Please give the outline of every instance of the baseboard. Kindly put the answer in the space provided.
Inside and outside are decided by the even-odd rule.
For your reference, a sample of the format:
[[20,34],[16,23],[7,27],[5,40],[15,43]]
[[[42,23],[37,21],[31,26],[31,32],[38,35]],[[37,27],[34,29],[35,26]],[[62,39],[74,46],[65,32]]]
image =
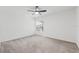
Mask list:
[[[77,41],[66,40],[61,38],[56,38],[56,37],[44,34],[40,33],[42,34],[38,34],[39,35],[46,37],[53,38],[60,40],[66,41],[69,42],[76,43],[79,49],[79,41],[75,40]],[[27,37],[31,36],[36,35],[36,34],[32,34],[30,35],[18,38],[10,39],[13,40],[14,40]],[[7,41],[11,41],[9,40],[4,40]],[[3,42],[5,41],[0,41]]]
[[76,42],[76,43],[79,49],[79,41]]
[[74,41],[62,39],[63,38],[57,38],[53,36],[42,34],[38,34],[46,37],[55,38],[56,39],[65,41],[75,43],[79,49],[79,41],[77,40]]
[[76,43],[76,40],[67,40],[63,38],[57,38],[57,37],[45,34],[39,34],[46,37],[54,38],[60,40],[68,41],[69,42]]
[[0,42],[3,42],[12,40],[21,39],[22,37],[22,39],[26,37],[33,36],[35,34],[31,34],[29,35],[20,37],[12,38],[14,39],[9,39],[1,41]]

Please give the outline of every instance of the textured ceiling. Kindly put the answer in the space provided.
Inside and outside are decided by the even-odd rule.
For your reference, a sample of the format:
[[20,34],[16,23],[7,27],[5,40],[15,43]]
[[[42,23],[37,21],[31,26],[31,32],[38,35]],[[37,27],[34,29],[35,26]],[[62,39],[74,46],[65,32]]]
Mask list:
[[47,9],[48,11],[48,13],[54,13],[67,10],[75,8],[76,7],[70,6],[46,6],[44,7],[40,7],[43,9]]
[[[28,15],[32,15],[31,14],[30,12],[27,12],[27,10],[32,9],[35,7],[33,6],[7,6],[9,7],[5,6],[1,6],[0,8],[0,12],[4,12],[3,13],[5,12],[5,14],[8,10],[8,13],[13,13],[11,12],[15,13],[20,14],[20,13],[24,15],[24,14]],[[48,12],[44,13],[44,15],[47,14],[45,15],[53,14],[58,12],[65,11],[67,10],[77,8],[74,6],[40,6],[41,9],[46,9],[47,11]],[[42,14],[43,14],[43,13],[42,12]]]
[[[41,9],[46,9],[47,11],[47,13],[54,13],[62,11],[72,9],[76,7],[74,6],[40,6]],[[30,9],[34,8],[34,6],[29,6],[31,7],[27,7]]]
[[[42,16],[48,16],[56,13],[61,12],[72,9],[75,9],[77,7],[75,6],[40,6],[41,9],[47,10],[47,12],[42,13]],[[33,9],[34,9],[34,6],[29,6],[25,7],[26,10]],[[29,14],[29,13],[32,14],[30,12],[25,12]]]

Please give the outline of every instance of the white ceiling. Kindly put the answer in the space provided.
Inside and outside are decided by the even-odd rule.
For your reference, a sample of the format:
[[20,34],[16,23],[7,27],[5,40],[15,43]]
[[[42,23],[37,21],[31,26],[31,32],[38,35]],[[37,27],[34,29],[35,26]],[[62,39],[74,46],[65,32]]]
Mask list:
[[[47,14],[47,16],[53,14],[60,12],[65,11],[72,9],[75,9],[77,7],[75,6],[40,6],[41,9],[47,10],[47,12],[46,13],[42,13],[42,15],[46,16]],[[32,9],[34,8],[34,6],[29,6],[25,8],[27,9],[25,10]],[[30,14],[31,14],[31,13],[30,12]]]
[[45,9],[49,12],[46,13],[54,13],[67,10],[75,8],[75,6],[45,6],[40,8]]
[[[10,7],[5,6],[1,6],[0,8],[0,12],[5,12],[3,11],[7,12],[7,11],[11,13],[13,12],[18,13],[20,14],[21,12],[21,14],[24,13],[28,15],[31,15],[31,13],[26,11],[35,7],[33,6],[8,6]],[[63,11],[71,9],[76,8],[75,6],[40,6],[41,9],[46,9],[48,11],[44,14],[51,14]]]

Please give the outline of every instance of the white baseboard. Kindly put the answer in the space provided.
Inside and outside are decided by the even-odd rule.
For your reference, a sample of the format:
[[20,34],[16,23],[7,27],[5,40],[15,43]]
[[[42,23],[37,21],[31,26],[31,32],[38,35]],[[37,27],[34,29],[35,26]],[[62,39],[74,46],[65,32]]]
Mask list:
[[[41,35],[45,37],[54,38],[60,40],[62,40],[70,42],[76,43],[79,49],[79,41],[75,40],[75,41],[63,39],[64,38],[57,38],[53,36],[41,33],[38,34]],[[24,37],[28,37],[33,35],[35,34],[31,34],[31,35],[24,36]],[[11,39],[11,40],[20,39],[18,38],[13,38],[15,39]],[[1,41],[1,42],[8,41],[10,40],[3,40],[5,41]],[[20,38],[22,38],[21,36]]]
[[76,43],[79,49],[79,41],[76,42]]
[[14,40],[27,37],[34,35],[35,34],[31,34],[26,36],[25,34],[25,36],[17,37],[10,39],[8,39],[0,41],[0,42],[11,41],[9,40]]
[[67,40],[69,39],[60,38],[53,36],[45,34],[38,34],[40,35],[51,38],[56,38],[54,39],[62,40],[70,42],[76,43],[76,40]]
[[75,40],[71,41],[73,40],[68,40],[60,38],[57,38],[53,36],[43,34],[39,34],[46,37],[53,38],[60,40],[66,41],[69,42],[76,43],[76,44],[79,49],[79,41],[77,40],[73,41]]

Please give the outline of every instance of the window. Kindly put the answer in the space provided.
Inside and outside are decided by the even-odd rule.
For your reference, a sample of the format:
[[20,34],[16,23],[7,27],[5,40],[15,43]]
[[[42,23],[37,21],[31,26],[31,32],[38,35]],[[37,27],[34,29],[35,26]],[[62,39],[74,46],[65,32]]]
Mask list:
[[37,20],[36,23],[36,31],[41,32],[44,30],[43,25],[44,22],[39,20]]

